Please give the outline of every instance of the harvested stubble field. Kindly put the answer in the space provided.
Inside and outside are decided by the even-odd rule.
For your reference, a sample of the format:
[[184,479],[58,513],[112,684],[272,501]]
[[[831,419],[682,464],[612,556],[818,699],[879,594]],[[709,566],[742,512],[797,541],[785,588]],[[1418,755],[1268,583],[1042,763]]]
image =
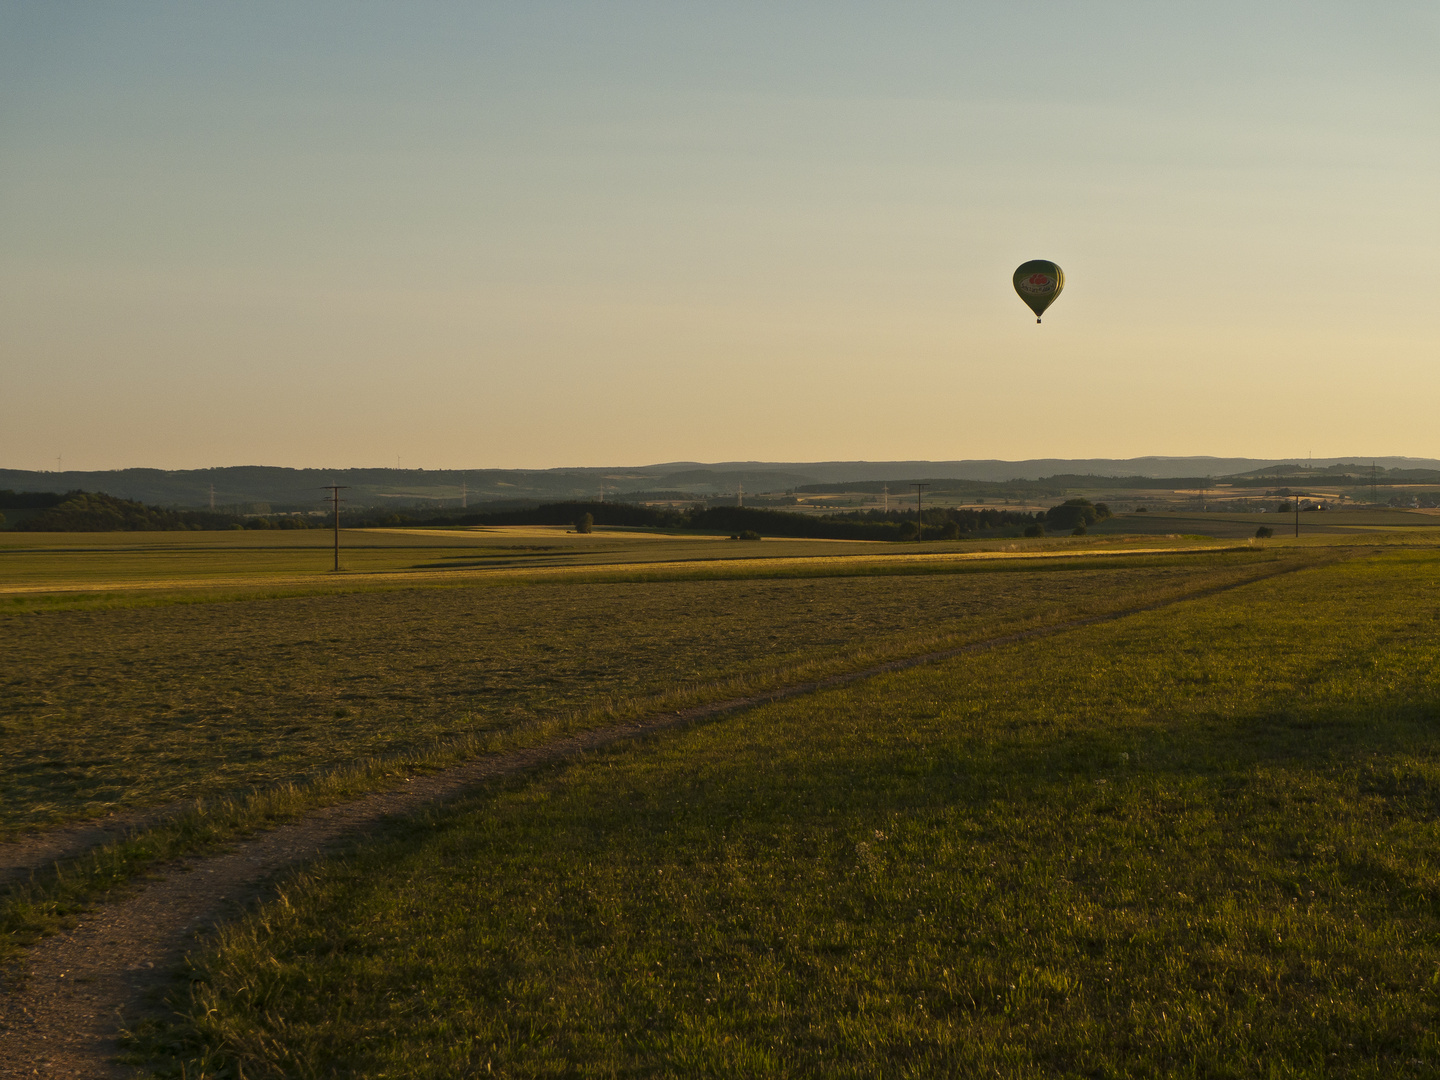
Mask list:
[[[119,596],[38,593],[0,621],[7,703],[0,721],[0,828],[18,845],[48,822],[259,787],[303,792],[280,808],[116,845],[112,855],[0,898],[6,933],[29,941],[167,857],[206,850],[248,828],[460,757],[540,744],[563,733],[1028,630],[1070,626],[1065,632],[766,706],[479,790],[466,801],[404,820],[281,882],[281,897],[219,933],[178,975],[172,1014],[131,1027],[131,1058],[161,1076],[697,1075],[1433,1075],[1440,927],[1436,922],[1434,672],[1440,558],[1414,533],[1355,548],[1334,541],[1125,555],[1125,543],[1033,544],[980,561],[877,556],[873,544],[728,560],[724,572],[695,572],[691,552],[739,547],[704,539],[661,559],[651,538],[605,538],[628,553],[612,576],[602,556],[535,577],[523,564],[456,581],[449,573],[367,584],[329,578],[280,596],[263,584],[217,593],[213,580],[272,572],[216,558],[198,585]],[[406,536],[393,571],[473,554]]]
[[619,1075],[1048,1076],[1432,1076],[1440,1066],[1440,892],[1439,561],[1433,552],[1395,551],[1337,562],[1134,616],[765,707],[510,783],[415,819],[291,878],[279,895],[195,956],[176,1022],[135,1034],[138,1051],[164,1047],[194,1075],[298,1076]]

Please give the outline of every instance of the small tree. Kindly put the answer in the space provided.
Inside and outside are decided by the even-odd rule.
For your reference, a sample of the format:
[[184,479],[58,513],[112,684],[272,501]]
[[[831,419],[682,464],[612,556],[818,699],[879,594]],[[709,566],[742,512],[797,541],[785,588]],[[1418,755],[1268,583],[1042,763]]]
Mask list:
[[1024,537],[1042,537],[1046,534],[1043,525],[1037,523],[1027,526],[1024,532]]
[[1101,518],[1094,504],[1084,498],[1074,498],[1050,509],[1045,515],[1045,522],[1053,529],[1060,529],[1089,526]]
[[586,512],[579,517],[575,523],[575,531],[578,533],[590,534],[593,530],[594,521],[593,514]]
[[1273,528],[1261,525],[1257,529],[1254,535],[1258,538],[1268,538],[1273,536]]

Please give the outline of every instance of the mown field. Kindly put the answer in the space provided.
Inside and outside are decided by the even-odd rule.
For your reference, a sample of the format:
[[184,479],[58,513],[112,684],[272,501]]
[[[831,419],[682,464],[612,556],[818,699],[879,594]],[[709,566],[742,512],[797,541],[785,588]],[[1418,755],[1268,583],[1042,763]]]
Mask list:
[[[0,615],[0,838],[23,829],[260,786],[301,782],[360,759],[409,756],[408,768],[423,764],[425,754],[463,737],[467,752],[494,750],[563,729],[708,700],[1023,627],[1126,608],[1282,569],[1301,554],[1272,549],[951,565],[941,574],[928,562],[897,562],[879,575],[874,562],[830,556],[801,563],[785,578],[764,559],[737,561],[730,575],[689,580],[590,580],[581,568],[535,579],[481,578],[462,587],[351,589],[221,600],[204,591],[153,592],[141,603],[92,608],[81,593],[75,606]],[[162,544],[144,564],[137,551],[100,549],[104,558],[126,561],[125,576],[159,572],[174,554]],[[232,549],[226,533],[211,563],[236,576],[254,568],[252,549]],[[290,535],[280,534],[275,559],[295,556]],[[388,556],[414,560],[414,549],[401,546]],[[641,538],[626,551],[651,551],[651,541]]]
[[1440,1069],[1440,723],[1440,561],[1432,548],[1368,551],[1154,610],[736,714],[479,792],[296,874],[273,900],[194,955],[173,1026],[136,1032],[135,1052],[160,1071],[191,1076],[1060,1076],[1149,1077],[1434,1076]]
[[905,567],[908,562],[972,558],[1002,552],[1018,558],[1114,550],[1185,548],[1224,543],[1203,537],[1113,535],[1089,540],[1068,537],[898,544],[874,542],[768,538],[759,542],[738,542],[716,535],[606,528],[583,535],[555,526],[344,530],[341,535],[341,571],[334,574],[331,534],[320,530],[240,532],[19,533],[0,531],[0,612],[89,609],[262,597],[463,585],[499,578],[531,580],[557,574],[572,581],[588,573],[596,580],[793,576],[805,567],[823,576],[837,559],[853,568],[864,561],[875,572]]

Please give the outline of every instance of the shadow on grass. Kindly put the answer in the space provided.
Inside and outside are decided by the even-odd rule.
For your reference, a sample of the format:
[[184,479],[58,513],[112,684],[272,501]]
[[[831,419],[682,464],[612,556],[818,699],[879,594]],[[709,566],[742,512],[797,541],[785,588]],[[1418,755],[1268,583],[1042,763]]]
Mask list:
[[959,722],[928,672],[896,703],[883,683],[761,709],[702,730],[661,736],[645,755],[615,749],[393,825],[385,837],[299,875],[257,919],[228,931],[194,971],[190,1060],[244,1061],[247,1075],[304,1067],[433,1077],[460,1067],[528,1075],[579,1073],[838,1075],[1192,1076],[1431,1075],[1437,1063],[1435,971],[1440,968],[1435,821],[1440,785],[1434,690],[1420,674],[1390,702],[1267,704],[1250,712],[1090,714],[1085,726]]

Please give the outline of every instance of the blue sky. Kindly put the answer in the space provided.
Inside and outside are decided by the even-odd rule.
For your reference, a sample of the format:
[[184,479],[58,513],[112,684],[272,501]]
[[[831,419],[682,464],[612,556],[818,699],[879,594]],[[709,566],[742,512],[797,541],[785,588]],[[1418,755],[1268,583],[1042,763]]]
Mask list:
[[[996,4],[104,4],[0,3],[0,463],[20,468],[214,464],[536,466],[678,460],[1116,456],[1147,454],[1440,454],[1438,309],[1424,277],[1440,246],[1435,177],[1440,174],[1440,15],[1434,5],[1041,3]],[[1054,258],[1067,272],[1066,292],[1038,328],[1009,287],[1010,270],[1028,258]]]

